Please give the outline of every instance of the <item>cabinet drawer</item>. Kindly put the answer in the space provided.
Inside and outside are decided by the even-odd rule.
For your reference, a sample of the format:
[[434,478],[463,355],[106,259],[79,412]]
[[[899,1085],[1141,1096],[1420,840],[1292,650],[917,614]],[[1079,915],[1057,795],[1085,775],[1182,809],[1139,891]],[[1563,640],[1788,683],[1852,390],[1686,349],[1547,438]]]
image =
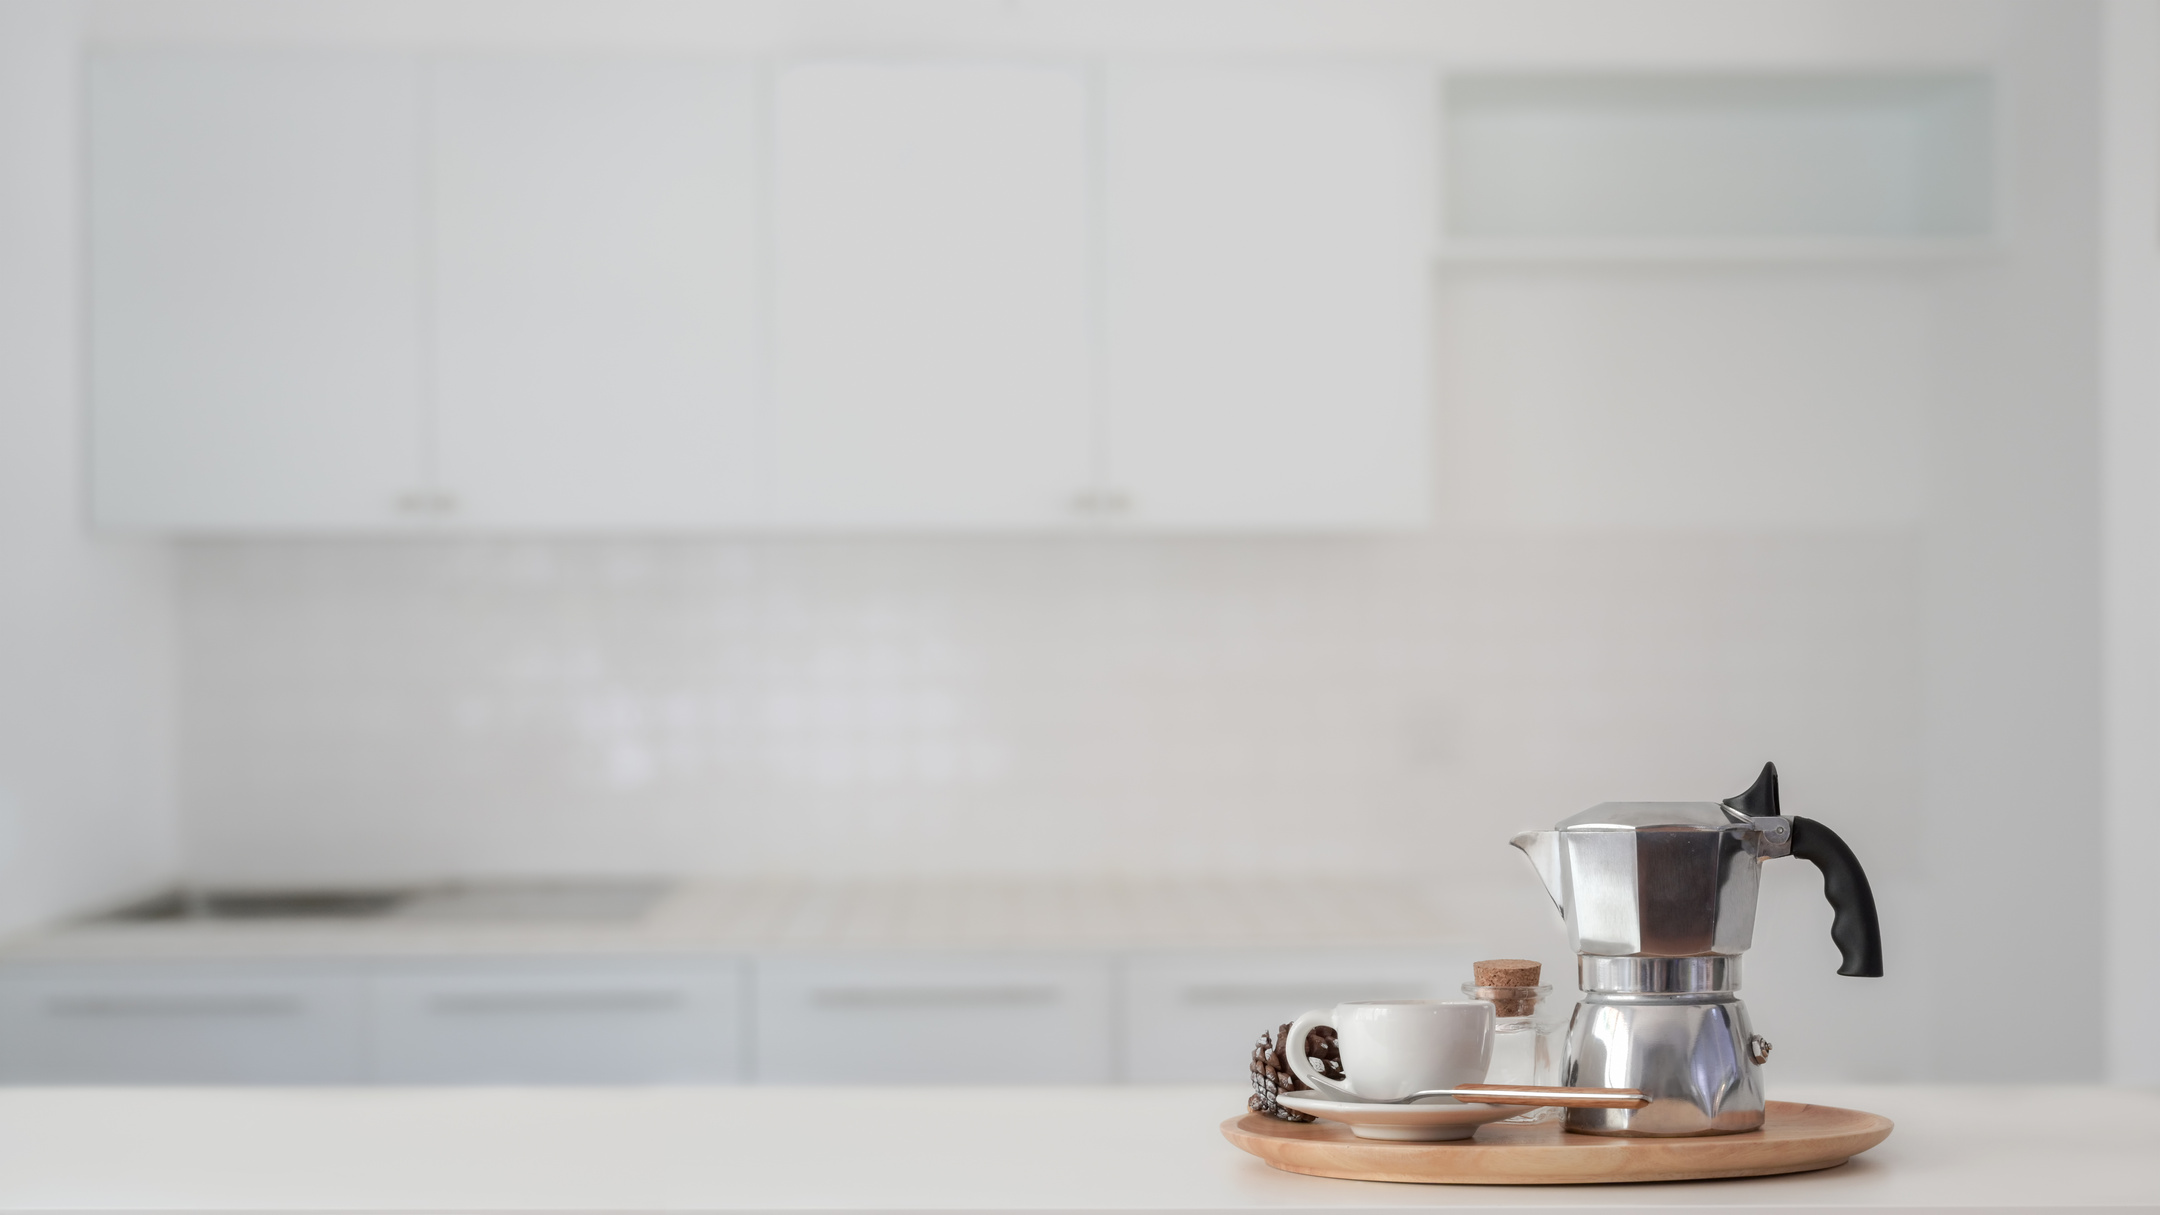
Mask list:
[[889,951],[882,953],[776,957],[760,960],[757,972],[757,1078],[767,1082],[897,1083],[1093,1083],[1112,1079],[1112,968],[1107,957]]
[[1235,1081],[1248,1075],[1251,1047],[1262,1032],[1276,1028],[1305,1011],[1350,1000],[1396,998],[1462,999],[1459,984],[1472,978],[1472,953],[1443,949],[1420,949],[1170,951],[1137,955],[1128,960],[1124,978],[1123,1077],[1134,1082]]
[[371,984],[376,1079],[392,1083],[544,1083],[721,1082],[741,1079],[743,1048],[743,986],[739,964],[732,961],[551,961],[544,963],[497,961],[378,972]]
[[314,973],[292,966],[251,968],[105,965],[94,967],[21,967],[0,973],[0,1080],[32,1083],[352,1083],[365,1078],[365,1041],[360,980],[352,974]]

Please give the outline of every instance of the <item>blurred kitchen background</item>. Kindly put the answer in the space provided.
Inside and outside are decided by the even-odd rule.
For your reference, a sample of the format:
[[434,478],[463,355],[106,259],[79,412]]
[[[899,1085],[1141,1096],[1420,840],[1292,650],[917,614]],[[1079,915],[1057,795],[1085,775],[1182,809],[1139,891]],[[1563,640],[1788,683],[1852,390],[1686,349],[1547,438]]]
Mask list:
[[1781,1080],[2160,1080],[2153,1036],[2160,515],[2160,10],[2149,0],[547,0],[9,0],[0,6],[0,927],[0,1079],[19,1081],[1237,1081],[1258,1032],[1345,994],[1454,994],[1477,957],[1530,956],[1571,1000],[1573,965],[1559,918],[1509,837],[1610,799],[1718,800],[1778,762],[1787,810],[1831,824],[1865,862],[1882,909],[1889,977],[1840,979],[1816,871],[1771,864],[1744,992]]

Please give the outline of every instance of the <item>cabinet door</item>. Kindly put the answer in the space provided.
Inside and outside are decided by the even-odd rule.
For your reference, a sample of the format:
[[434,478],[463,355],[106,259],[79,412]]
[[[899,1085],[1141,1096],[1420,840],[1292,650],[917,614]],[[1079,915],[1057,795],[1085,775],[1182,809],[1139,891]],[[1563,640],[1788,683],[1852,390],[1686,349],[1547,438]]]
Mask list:
[[1126,64],[1109,72],[1107,97],[1108,477],[1136,524],[1203,527],[1350,527],[1416,525],[1428,516],[1428,308],[1436,85],[1421,69]]
[[1085,72],[1076,67],[938,63],[816,62],[786,66],[776,78],[774,496],[779,522],[846,526],[1030,527],[1066,521],[1091,478],[1088,96]]
[[99,53],[89,66],[89,208],[93,514],[110,526],[213,530],[378,527],[396,520],[396,504],[419,475],[421,377],[419,87],[416,63],[394,56],[148,51]]
[[465,961],[452,965],[385,970],[371,979],[376,1080],[394,1083],[559,1083],[724,1082],[740,1079],[743,1053],[743,992],[739,963],[728,961],[608,960],[542,962]]
[[1111,968],[1108,959],[1090,956],[888,951],[874,953],[766,958],[759,962],[756,976],[757,1079],[764,1082],[827,1083],[1097,1083],[1113,1078]]
[[1124,976],[1123,1078],[1136,1082],[1233,1081],[1248,1074],[1251,1048],[1263,1032],[1272,1031],[1306,1011],[1360,999],[1461,999],[1460,984],[1471,978],[1474,956],[1466,951],[1430,948],[1216,950],[1166,951],[1137,954],[1128,960]]
[[358,1083],[365,1077],[365,1038],[358,979],[350,974],[320,973],[293,966],[142,965],[20,966],[0,973],[0,1079],[17,1083]]
[[432,69],[432,168],[438,436],[441,480],[460,523],[555,528],[690,527],[751,521],[758,493],[757,125],[751,72],[691,59],[622,60],[529,57],[448,59]]

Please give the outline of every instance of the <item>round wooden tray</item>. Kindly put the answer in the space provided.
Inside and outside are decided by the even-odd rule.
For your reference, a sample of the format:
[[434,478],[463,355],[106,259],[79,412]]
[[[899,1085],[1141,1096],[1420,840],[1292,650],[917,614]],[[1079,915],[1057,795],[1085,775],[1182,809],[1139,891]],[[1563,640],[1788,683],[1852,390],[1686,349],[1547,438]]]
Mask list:
[[1471,1140],[1435,1143],[1393,1142],[1357,1138],[1343,1125],[1328,1122],[1292,1123],[1253,1112],[1223,1122],[1221,1130],[1234,1145],[1287,1172],[1360,1180],[1464,1184],[1571,1184],[1684,1180],[1756,1176],[1831,1168],[1885,1140],[1894,1125],[1881,1115],[1836,1107],[1769,1101],[1763,1128],[1740,1134],[1683,1138],[1627,1138],[1564,1133],[1559,1123],[1483,1126]]

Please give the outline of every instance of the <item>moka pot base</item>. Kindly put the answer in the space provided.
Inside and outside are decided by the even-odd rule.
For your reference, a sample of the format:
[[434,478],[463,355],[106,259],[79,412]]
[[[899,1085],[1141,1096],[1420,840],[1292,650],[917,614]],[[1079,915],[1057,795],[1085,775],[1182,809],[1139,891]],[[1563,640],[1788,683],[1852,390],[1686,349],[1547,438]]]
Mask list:
[[1653,1137],[1724,1135],[1752,1131],[1763,1125],[1766,1107],[1761,1064],[1768,1060],[1769,1044],[1753,1032],[1744,1004],[1735,995],[1741,970],[1738,957],[1585,957],[1580,958],[1579,980],[1585,995],[1572,1014],[1562,1075],[1567,1084],[1619,1085],[1618,1076],[1650,1098],[1648,1106],[1631,1109],[1569,1109],[1565,1119],[1567,1130],[1588,1134]]
[[1437,1144],[1360,1139],[1342,1125],[1327,1122],[1289,1123],[1255,1112],[1224,1121],[1220,1130],[1231,1143],[1282,1171],[1343,1179],[1437,1184],[1540,1185],[1670,1181],[1761,1176],[1832,1168],[1884,1141],[1894,1125],[1881,1115],[1836,1107],[1769,1101],[1761,1128],[1737,1134],[1675,1138],[1616,1137],[1570,1133],[1557,1124],[1492,1124],[1479,1128],[1473,1138]]

